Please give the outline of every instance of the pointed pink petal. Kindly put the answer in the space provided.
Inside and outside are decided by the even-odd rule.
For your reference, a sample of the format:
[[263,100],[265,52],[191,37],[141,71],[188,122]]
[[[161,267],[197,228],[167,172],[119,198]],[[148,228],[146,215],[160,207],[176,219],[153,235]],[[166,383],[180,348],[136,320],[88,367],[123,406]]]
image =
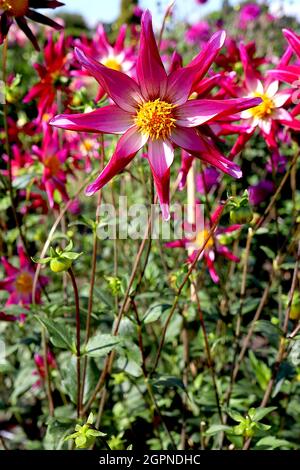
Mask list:
[[272,118],[277,120],[292,121],[292,117],[287,110],[283,109],[284,108],[280,108],[273,111]]
[[290,128],[291,129],[295,130],[300,131],[300,121],[294,118],[290,121],[280,120],[281,124],[282,124]]
[[127,26],[126,24],[123,24],[120,28],[115,44],[114,49],[117,54],[123,51],[124,47],[125,40],[126,36]]
[[185,103],[193,90],[193,88],[205,74],[211,65],[219,51],[222,47],[224,43],[226,35],[224,30],[213,35],[211,39],[196,58],[187,66],[176,70],[171,73],[168,78],[167,92],[165,98],[174,104],[181,104]]
[[151,168],[162,211],[163,217],[165,220],[169,220],[170,216],[169,209],[169,194],[170,172],[170,167],[173,161],[174,155],[174,149],[170,142],[159,139],[157,140],[149,140],[148,145],[148,158]]
[[[268,75],[272,76],[275,79],[289,83],[292,83],[299,80],[300,72],[300,67],[285,66],[277,69],[268,71]],[[296,71],[295,69],[297,69],[297,73]]]
[[179,184],[178,188],[181,192],[183,190],[186,184],[187,176],[192,164],[194,157],[184,150],[182,148],[181,157],[181,166],[179,171],[180,177],[181,178]]
[[165,243],[164,246],[168,248],[183,248],[185,247],[185,243],[183,239],[181,240],[176,240],[169,242]]
[[17,251],[18,249],[18,254],[19,258],[20,266],[21,269],[26,268],[28,268],[30,265],[29,261],[22,246],[18,246]]
[[108,54],[111,48],[111,47],[108,41],[106,33],[102,24],[99,24],[96,31],[96,39],[98,43],[97,46],[97,48],[101,48],[103,54]]
[[197,94],[200,99],[201,95],[205,95],[215,87],[215,86],[220,84],[220,79],[222,78],[222,74],[219,73],[215,75],[204,79],[199,82],[194,90]]
[[289,46],[288,46],[282,57],[277,65],[279,69],[282,66],[288,65],[293,55],[293,49]]
[[272,126],[272,120],[270,119],[261,119],[260,121],[259,119],[258,125],[266,135],[270,134]]
[[219,219],[224,209],[224,205],[221,204],[217,206],[217,207],[211,215],[210,218],[211,224],[214,225]]
[[185,103],[188,99],[192,91],[192,87],[196,73],[192,68],[184,67],[186,68],[181,68],[174,71],[169,75],[168,79],[167,90],[164,99],[174,104],[179,105]]
[[204,253],[204,258],[207,265],[208,270],[211,277],[214,283],[218,283],[219,281],[219,277],[217,273],[216,272],[214,265],[214,253],[211,251],[207,252],[209,253]]
[[55,116],[50,122],[51,125],[61,128],[75,131],[88,132],[94,132],[96,133],[101,132],[111,134],[122,134],[128,130],[133,124],[133,117],[128,113],[117,106],[113,105],[109,105],[91,112],[83,114],[64,114]]
[[178,126],[172,131],[171,138],[172,142],[180,147],[185,149],[188,152],[226,173],[236,178],[241,178],[242,173],[238,165],[225,158],[207,137],[198,133],[195,129],[189,128],[181,128]]
[[283,90],[277,93],[272,99],[274,103],[276,108],[278,108],[284,105],[292,95],[294,92],[294,90],[289,90]]
[[266,95],[271,98],[275,97],[273,96],[278,92],[279,84],[279,83],[276,79],[275,81],[271,81],[268,85],[265,91]]
[[219,248],[217,249],[218,253],[227,259],[238,263],[240,261],[239,257],[238,257],[231,252],[226,246],[222,245],[217,247]]
[[15,275],[20,271],[12,265],[12,264],[7,261],[5,257],[1,257],[1,262],[4,268],[6,273],[9,276],[13,276]]
[[155,39],[152,26],[152,18],[149,10],[146,10],[142,16],[141,25],[140,50],[138,56],[136,70],[137,68],[137,76],[143,96],[146,100],[153,100],[165,95],[167,84],[167,75],[163,66]]
[[294,32],[288,29],[283,29],[283,33],[285,37],[296,54],[297,54],[298,58],[300,58],[300,37],[294,33]]
[[239,47],[240,54],[242,63],[244,70],[246,83],[249,90],[251,90],[255,91],[257,89],[257,85],[258,83],[261,88],[261,92],[263,93],[263,88],[261,82],[257,79],[257,75],[258,75],[254,67],[253,66],[251,59],[249,57],[248,51],[244,43],[241,43]]
[[142,103],[142,99],[139,88],[135,81],[123,73],[104,66],[96,61],[91,57],[85,54],[82,50],[75,48],[75,54],[79,62],[88,70],[90,74],[94,76],[106,92],[119,107],[128,112],[132,113],[136,111],[138,105]]
[[133,126],[120,138],[115,151],[109,162],[94,182],[87,187],[85,192],[87,196],[91,196],[100,189],[107,183],[117,174],[120,172],[128,165],[135,155],[147,141],[148,137],[138,132],[136,127]]
[[191,100],[180,106],[176,110],[175,116],[177,120],[177,125],[184,127],[196,127],[216,117],[221,117],[248,109],[257,106],[262,102],[261,98],[248,99],[215,100],[206,99]]
[[212,36],[208,42],[203,48],[201,52],[194,58],[188,66],[188,68],[192,67],[197,65],[197,73],[194,78],[194,82],[200,81],[209,69],[219,52],[223,46],[226,38],[226,31],[218,31]]

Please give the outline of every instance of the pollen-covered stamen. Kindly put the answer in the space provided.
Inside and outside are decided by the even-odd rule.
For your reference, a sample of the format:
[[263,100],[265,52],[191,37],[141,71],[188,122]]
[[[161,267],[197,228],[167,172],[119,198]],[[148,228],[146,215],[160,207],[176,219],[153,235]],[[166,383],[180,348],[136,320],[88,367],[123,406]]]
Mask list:
[[44,160],[44,164],[51,176],[56,176],[60,169],[60,162],[57,156],[55,155],[51,155]]
[[122,71],[122,66],[119,60],[115,57],[108,57],[104,59],[101,62],[103,65],[111,69],[118,71]]
[[23,272],[17,276],[15,286],[16,284],[16,289],[18,293],[23,294],[30,294],[33,284],[33,279],[31,274],[27,272]]
[[0,0],[0,10],[2,9],[7,12],[8,15],[17,17],[24,16],[26,13],[28,9],[29,5],[29,0]]
[[211,236],[209,237],[209,231],[206,229],[205,229],[198,232],[195,240],[193,243],[197,249],[201,249],[203,246],[206,240],[208,239],[208,240],[205,246],[205,249],[213,247],[214,243],[213,237]]
[[170,135],[172,130],[175,126],[176,119],[173,117],[173,113],[174,105],[158,99],[154,101],[149,101],[144,103],[140,105],[139,109],[135,118],[135,123],[136,125],[142,133],[148,135],[151,139],[155,140],[161,138],[166,138]]
[[261,93],[255,93],[255,97],[258,97],[262,99],[262,103],[254,108],[250,109],[251,114],[255,117],[262,119],[270,117],[273,112],[275,108],[275,105],[272,99],[265,94]]

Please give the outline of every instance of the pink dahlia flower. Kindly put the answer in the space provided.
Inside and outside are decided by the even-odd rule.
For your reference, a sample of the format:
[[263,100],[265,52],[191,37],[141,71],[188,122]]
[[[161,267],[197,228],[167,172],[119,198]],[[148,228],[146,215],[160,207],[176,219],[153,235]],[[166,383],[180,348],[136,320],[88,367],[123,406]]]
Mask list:
[[[33,388],[37,388],[41,387],[46,376],[46,372],[45,368],[44,357],[37,353],[34,356],[34,361],[36,366],[36,370],[32,374],[39,377],[33,386]],[[47,352],[47,364],[50,372],[53,370],[57,368],[57,366],[55,358],[53,354],[49,349]]]
[[0,0],[0,44],[2,44],[7,35],[10,28],[15,21],[18,26],[33,44],[36,50],[40,50],[34,33],[28,25],[27,20],[28,19],[40,24],[49,26],[57,30],[63,29],[63,26],[35,10],[38,9],[57,9],[55,8],[65,5],[57,0]]
[[40,179],[40,185],[42,189],[46,191],[50,208],[53,208],[55,204],[55,190],[59,193],[63,201],[67,202],[69,199],[66,188],[67,180],[67,172],[65,168],[65,164],[68,154],[68,147],[60,149],[57,132],[50,132],[51,128],[49,127],[44,136],[41,148],[36,145],[32,146],[32,152],[37,156],[39,161],[42,165],[43,171],[42,176]]
[[[216,228],[214,232],[206,244],[205,248],[201,254],[199,260],[203,259],[206,264],[210,275],[214,283],[219,283],[219,277],[215,268],[215,261],[217,256],[220,256],[234,262],[239,262],[239,258],[232,253],[226,245],[222,243],[222,234],[232,233],[240,229],[240,225],[236,224],[225,228]],[[187,222],[183,225],[185,226],[186,237],[179,240],[172,241],[165,244],[166,248],[184,248],[191,253],[188,258],[188,261],[192,263],[195,259],[202,248],[205,241],[208,238],[210,230],[213,225],[218,219],[220,215],[221,205],[214,212],[209,220],[205,222],[204,226],[199,231],[195,233],[195,227]],[[195,212],[196,216],[196,227],[201,227],[202,219],[198,204],[197,203]]]
[[185,36],[186,41],[190,44],[195,44],[201,42],[205,42],[209,39],[210,33],[210,25],[205,21],[201,21],[191,26],[186,33]]
[[[6,290],[10,294],[6,304],[7,306],[12,304],[23,305],[28,305],[32,303],[32,290],[34,274],[34,268],[26,256],[22,247],[18,247],[19,263],[19,268],[17,268],[8,262],[6,258],[2,257],[1,262],[6,273],[6,278],[0,281],[0,290]],[[48,281],[46,277],[42,276],[39,283],[36,293],[36,302],[40,304],[41,294],[41,286],[45,286]]]
[[245,29],[246,29],[249,22],[253,21],[258,18],[258,17],[261,13],[261,9],[260,6],[255,3],[250,3],[243,6],[240,11],[239,24],[240,28]]
[[115,104],[103,107],[87,114],[68,114],[56,116],[50,123],[56,127],[79,131],[118,134],[122,135],[108,164],[94,182],[86,188],[86,193],[89,197],[100,189],[127,166],[142,147],[148,143],[148,159],[152,171],[164,218],[169,219],[169,195],[170,167],[174,158],[174,144],[238,179],[242,174],[240,168],[234,163],[226,159],[213,144],[211,140],[201,132],[201,125],[221,116],[231,115],[260,104],[261,98],[223,100],[219,101],[209,99],[189,100],[194,83],[198,83],[207,71],[224,42],[225,32],[217,32],[202,51],[188,66],[174,71],[167,75],[159,54],[152,27],[151,13],[147,10],[143,15],[142,20],[140,48],[136,66],[137,74],[137,81],[118,71],[106,67],[77,49],[76,54],[79,61],[97,80]]

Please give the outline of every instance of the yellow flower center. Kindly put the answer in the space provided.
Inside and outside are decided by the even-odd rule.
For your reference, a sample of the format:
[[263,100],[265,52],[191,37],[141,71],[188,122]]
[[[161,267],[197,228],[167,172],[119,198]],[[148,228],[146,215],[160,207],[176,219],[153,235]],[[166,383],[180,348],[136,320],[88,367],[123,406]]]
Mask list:
[[102,64],[111,69],[118,71],[122,71],[122,67],[120,63],[116,58],[112,57],[108,57],[102,61]]
[[[203,245],[207,239],[209,235],[209,231],[206,229],[203,230],[199,232],[198,232],[194,243],[199,249],[203,247]],[[205,249],[210,248],[214,245],[213,237],[211,236],[207,242],[205,246]]]
[[16,287],[17,292],[23,294],[28,294],[31,292],[33,284],[33,280],[31,275],[27,272],[23,272],[17,276],[15,285]]
[[28,9],[29,5],[29,0],[0,0],[0,9],[2,9],[6,11],[10,16],[20,17],[25,15]]
[[92,140],[88,139],[84,139],[86,140],[83,140],[82,145],[83,150],[87,151],[85,152],[90,152],[93,148],[94,144]]
[[142,104],[139,109],[135,118],[135,123],[139,129],[142,133],[148,135],[152,139],[166,138],[170,135],[172,130],[175,126],[176,119],[173,118],[173,114],[174,105],[158,99],[154,101],[149,101]]
[[60,168],[60,162],[57,156],[53,155],[45,159],[44,162],[45,167],[49,170],[52,176],[56,176]]
[[261,119],[269,117],[272,113],[275,107],[275,105],[272,99],[266,95],[261,93],[255,93],[254,97],[258,97],[263,100],[261,104],[255,107],[250,110],[253,116],[258,118]]

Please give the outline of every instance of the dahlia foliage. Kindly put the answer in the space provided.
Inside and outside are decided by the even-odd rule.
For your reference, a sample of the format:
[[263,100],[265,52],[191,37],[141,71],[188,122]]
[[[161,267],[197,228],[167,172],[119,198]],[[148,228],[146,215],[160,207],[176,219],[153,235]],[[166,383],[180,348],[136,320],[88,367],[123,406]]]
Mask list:
[[135,450],[214,449],[299,449],[299,325],[300,318],[299,229],[300,191],[298,186],[300,130],[300,25],[293,17],[275,16],[263,2],[224,3],[223,12],[204,15],[210,1],[188,0],[196,20],[186,25],[175,5],[168,6],[161,28],[154,28],[151,12],[132,1],[116,23],[88,28],[83,18],[66,13],[61,2],[54,0],[0,0],[0,47],[2,56],[0,83],[0,257],[0,447],[12,449],[92,449]]

